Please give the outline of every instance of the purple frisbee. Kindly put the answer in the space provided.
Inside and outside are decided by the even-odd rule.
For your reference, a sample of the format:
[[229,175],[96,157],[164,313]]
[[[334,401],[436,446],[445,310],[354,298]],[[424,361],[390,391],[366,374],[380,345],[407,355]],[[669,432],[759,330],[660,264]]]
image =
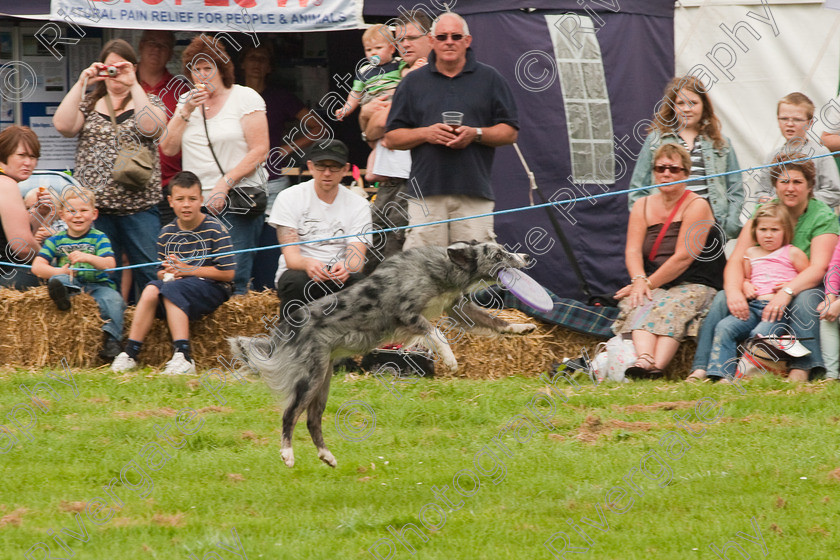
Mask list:
[[511,268],[499,270],[498,277],[500,284],[511,292],[518,299],[524,303],[534,308],[547,313],[553,309],[554,303],[546,290],[535,280],[520,270]]

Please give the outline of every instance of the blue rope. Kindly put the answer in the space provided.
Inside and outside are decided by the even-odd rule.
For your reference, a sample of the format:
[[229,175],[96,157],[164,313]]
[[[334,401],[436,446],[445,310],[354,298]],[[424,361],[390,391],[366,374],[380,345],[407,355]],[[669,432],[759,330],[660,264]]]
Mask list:
[[[608,192],[582,197],[495,211],[481,214],[435,221],[411,226],[402,226],[378,229],[373,232],[362,234],[351,234],[327,238],[243,249],[216,254],[216,256],[225,256],[251,252],[255,252],[292,246],[302,245],[351,238],[356,238],[412,228],[432,226],[478,218],[501,215],[530,210],[563,205],[583,201],[647,190],[685,182],[684,180],[617,191]],[[694,180],[708,179],[769,168],[780,165],[772,163],[748,168],[695,177]],[[159,266],[163,261],[157,261],[111,268],[101,270],[107,272],[112,272],[152,266]],[[840,151],[787,161],[783,163],[794,163],[826,157],[840,156]],[[19,264],[0,261],[0,265],[18,268],[31,268],[31,265]],[[207,255],[183,259],[183,263],[193,260],[203,260]],[[73,271],[90,271],[90,268],[69,268]]]

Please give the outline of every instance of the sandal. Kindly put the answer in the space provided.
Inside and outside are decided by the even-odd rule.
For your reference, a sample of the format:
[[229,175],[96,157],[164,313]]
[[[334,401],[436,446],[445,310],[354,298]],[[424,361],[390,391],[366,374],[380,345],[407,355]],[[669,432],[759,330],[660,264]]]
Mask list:
[[625,372],[625,376],[629,378],[642,379],[657,379],[663,377],[664,371],[658,368],[652,368],[648,369],[640,367],[635,366],[628,368]]
[[[648,353],[643,353],[639,355],[637,360],[633,366],[625,370],[625,376],[630,378],[643,379],[649,379],[656,375],[661,376],[662,370],[655,368],[655,361],[652,355]],[[649,367],[643,367],[642,363],[647,363]]]
[[[655,366],[655,359],[651,354],[647,353],[641,353],[638,357],[633,367],[636,367],[645,369],[649,369]],[[648,363],[646,368],[642,362]]]
[[698,369],[691,373],[684,381],[691,383],[698,381],[704,381],[708,378],[707,373],[703,370]]

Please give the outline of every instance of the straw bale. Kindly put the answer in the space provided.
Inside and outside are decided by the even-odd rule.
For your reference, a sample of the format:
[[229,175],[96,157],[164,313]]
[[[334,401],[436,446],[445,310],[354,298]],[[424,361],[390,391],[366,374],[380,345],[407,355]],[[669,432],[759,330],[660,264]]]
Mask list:
[[[527,335],[503,335],[490,338],[466,334],[450,344],[459,363],[459,370],[453,374],[449,373],[438,359],[436,363],[436,376],[459,377],[479,379],[493,379],[515,375],[536,376],[549,370],[553,364],[562,362],[563,358],[579,358],[585,350],[590,359],[595,358],[598,343],[604,340],[591,335],[578,333],[559,326],[541,322],[517,310],[508,309],[498,312],[499,317],[509,322],[529,322],[537,324],[537,329]],[[693,341],[686,341],[681,344],[677,354],[666,372],[666,376],[673,379],[683,379],[688,374],[696,346]]]
[[99,315],[98,306],[89,294],[79,294],[73,298],[73,308],[66,312],[59,311],[49,297],[46,287],[39,287],[24,292],[7,289],[0,289],[0,349],[0,363],[8,365],[36,367],[59,364],[65,358],[70,366],[89,367],[98,363],[97,353],[102,343],[101,327],[103,322]]
[[[555,325],[549,325],[538,321],[517,310],[508,309],[496,312],[500,318],[510,322],[527,322],[537,324],[537,329],[526,335],[505,335],[490,337],[465,334],[457,341],[453,340],[451,346],[460,366],[454,377],[493,379],[515,375],[523,375],[534,376],[549,370],[553,363],[562,361],[563,357],[574,358],[580,356],[584,347],[592,357],[596,346],[601,340],[593,336],[576,333]],[[453,376],[438,360],[436,364],[436,376]]]
[[[191,352],[198,368],[208,368],[219,367],[218,357],[231,358],[227,338],[233,336],[247,336],[266,335],[267,331],[263,317],[271,318],[279,313],[279,301],[275,292],[268,290],[260,292],[251,292],[245,296],[233,296],[213,313],[190,325]],[[152,329],[144,342],[144,347],[138,358],[142,363],[156,367],[163,367],[172,356],[171,337],[164,320],[156,320]],[[131,307],[126,312],[126,334],[130,326],[135,309]]]
[[[0,364],[28,367],[56,366],[65,358],[71,367],[89,367],[103,364],[97,354],[102,342],[101,321],[95,300],[87,294],[74,296],[72,311],[60,312],[50,299],[44,286],[24,292],[0,289],[0,314],[4,319],[0,324]],[[581,356],[584,347],[591,359],[601,339],[540,322],[516,310],[502,310],[498,316],[512,322],[534,322],[539,327],[527,335],[507,335],[489,337],[466,334],[451,344],[460,367],[455,374],[450,374],[439,361],[436,365],[436,375],[478,379],[492,379],[515,375],[537,376],[565,357],[574,358]],[[265,290],[231,298],[210,315],[190,325],[190,334],[193,356],[200,370],[219,366],[218,357],[230,358],[226,337],[242,335],[251,336],[267,334],[264,317],[273,317],[279,312],[278,299],[273,291]],[[143,364],[161,368],[172,355],[171,339],[164,320],[155,320],[138,360]],[[694,343],[687,342],[681,345],[670,370],[676,378],[685,378],[694,352]],[[125,334],[129,331],[135,308],[129,306],[125,318]]]

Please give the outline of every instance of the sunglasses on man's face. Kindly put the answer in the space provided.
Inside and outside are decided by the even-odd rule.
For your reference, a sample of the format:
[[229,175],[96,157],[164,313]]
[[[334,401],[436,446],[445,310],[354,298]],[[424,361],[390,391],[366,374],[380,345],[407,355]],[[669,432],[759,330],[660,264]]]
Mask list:
[[652,168],[657,173],[664,173],[666,170],[672,174],[677,174],[686,171],[684,167],[677,166],[673,165],[657,165]]
[[452,41],[459,41],[463,39],[465,35],[458,33],[454,33],[452,34],[438,34],[433,37],[438,41],[443,42],[447,40],[447,39],[451,37]]

